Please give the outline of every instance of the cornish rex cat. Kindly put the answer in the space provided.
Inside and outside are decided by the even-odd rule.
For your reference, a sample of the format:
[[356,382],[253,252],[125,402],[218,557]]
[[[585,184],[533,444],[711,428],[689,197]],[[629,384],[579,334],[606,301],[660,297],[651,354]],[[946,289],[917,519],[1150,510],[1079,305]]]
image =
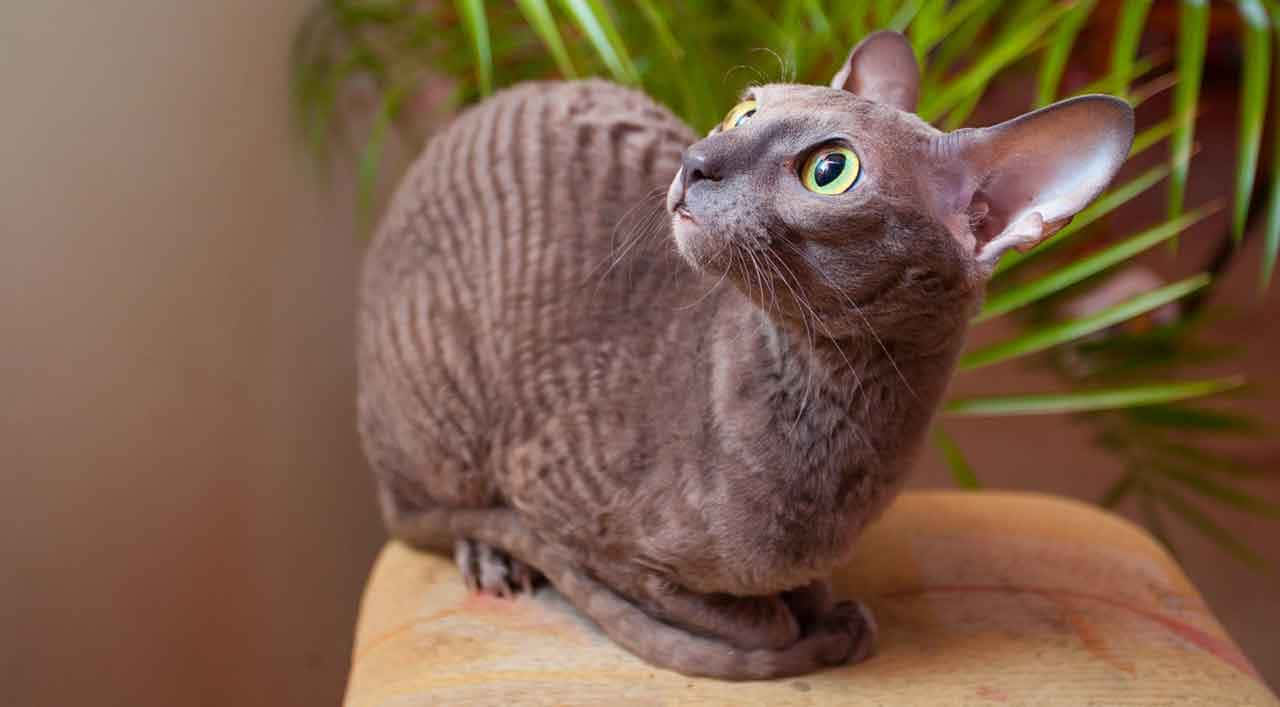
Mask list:
[[830,86],[759,85],[702,141],[665,109],[636,92],[599,81],[527,84],[506,91],[467,111],[432,140],[403,181],[366,259],[359,313],[359,420],[391,534],[422,548],[453,552],[469,585],[505,597],[543,575],[614,640],[652,663],[689,674],[739,680],[794,675],[869,656],[876,624],[861,603],[831,601],[825,578],[900,487],[943,392],[990,269],[1006,249],[1029,247],[1061,227],[1103,189],[1126,157],[1132,137],[1132,111],[1123,101],[1098,95],[1072,99],[993,127],[941,133],[914,115],[919,69],[903,37],[882,31],[858,44]]

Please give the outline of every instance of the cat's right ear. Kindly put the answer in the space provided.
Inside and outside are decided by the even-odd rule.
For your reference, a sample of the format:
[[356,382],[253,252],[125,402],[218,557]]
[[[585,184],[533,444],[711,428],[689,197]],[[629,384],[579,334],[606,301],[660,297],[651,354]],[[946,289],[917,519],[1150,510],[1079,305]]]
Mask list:
[[917,104],[920,73],[913,49],[905,37],[897,32],[885,30],[873,33],[865,38],[851,51],[842,68],[832,80],[831,87],[845,90],[872,101],[889,105],[907,112],[914,112]]
[[982,266],[990,269],[1008,249],[1027,250],[1059,230],[1103,191],[1127,158],[1134,132],[1134,113],[1127,102],[1110,96],[1088,95],[1069,99],[991,127],[961,130],[937,136],[927,178],[932,184],[939,217]]

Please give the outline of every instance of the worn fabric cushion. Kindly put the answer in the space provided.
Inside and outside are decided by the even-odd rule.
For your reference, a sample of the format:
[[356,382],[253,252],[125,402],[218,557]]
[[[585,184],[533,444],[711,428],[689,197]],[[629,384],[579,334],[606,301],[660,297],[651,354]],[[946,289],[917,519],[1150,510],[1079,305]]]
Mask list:
[[733,683],[687,677],[649,666],[612,643],[549,588],[511,602],[467,593],[450,559],[424,554],[392,542],[382,551],[364,594],[345,704],[352,706],[442,704],[807,704],[829,702],[924,705],[1006,704],[1065,705],[1279,705],[1170,556],[1143,531],[1118,517],[1076,502],[1036,495],[988,492],[905,493],[860,540],[852,560],[834,578],[835,595],[862,598],[874,611],[881,629],[878,653],[866,663],[773,682]]

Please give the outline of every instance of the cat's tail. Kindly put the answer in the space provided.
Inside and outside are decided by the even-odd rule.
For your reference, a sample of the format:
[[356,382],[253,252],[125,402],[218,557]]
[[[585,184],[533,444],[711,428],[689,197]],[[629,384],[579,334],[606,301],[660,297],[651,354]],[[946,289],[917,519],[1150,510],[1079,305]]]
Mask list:
[[393,535],[420,546],[446,547],[445,536],[468,538],[498,548],[541,571],[570,602],[597,624],[611,639],[651,664],[692,676],[701,676],[729,680],[754,680],[794,676],[865,658],[872,642],[851,627],[862,626],[864,630],[874,630],[869,617],[833,617],[796,642],[782,649],[742,649],[723,641],[694,634],[655,619],[605,585],[586,574],[559,548],[539,542],[510,509],[428,509],[392,528]]

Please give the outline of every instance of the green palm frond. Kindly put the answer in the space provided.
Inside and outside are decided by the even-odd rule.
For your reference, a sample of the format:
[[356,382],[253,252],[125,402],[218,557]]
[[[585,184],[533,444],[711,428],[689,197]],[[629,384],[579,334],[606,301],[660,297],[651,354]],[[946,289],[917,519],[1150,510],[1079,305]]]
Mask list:
[[943,409],[951,416],[994,416],[1055,414],[1112,410],[1180,401],[1214,395],[1239,388],[1245,383],[1238,377],[1197,381],[1159,383],[1065,393],[1025,394],[962,398],[950,401]]
[[1171,218],[1181,214],[1188,175],[1188,166],[1195,126],[1195,107],[1198,101],[1208,35],[1209,13],[1209,0],[1180,0],[1179,34],[1177,64],[1178,80],[1174,96],[1174,113],[1177,118],[1172,140],[1168,214]]

